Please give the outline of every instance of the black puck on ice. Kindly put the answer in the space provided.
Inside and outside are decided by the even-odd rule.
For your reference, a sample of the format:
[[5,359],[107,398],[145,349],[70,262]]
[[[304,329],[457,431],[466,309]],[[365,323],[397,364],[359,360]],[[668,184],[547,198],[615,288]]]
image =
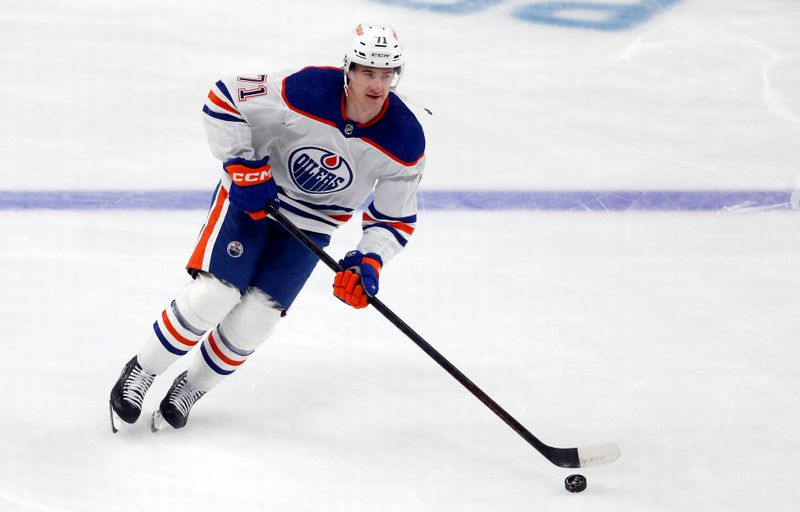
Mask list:
[[583,475],[577,474],[573,474],[568,476],[565,480],[565,489],[570,492],[575,493],[580,492],[586,489],[587,484],[587,480]]

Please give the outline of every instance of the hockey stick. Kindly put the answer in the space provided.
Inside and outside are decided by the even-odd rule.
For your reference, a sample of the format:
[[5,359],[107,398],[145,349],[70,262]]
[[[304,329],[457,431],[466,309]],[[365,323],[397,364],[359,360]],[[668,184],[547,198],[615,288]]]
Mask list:
[[[518,434],[552,463],[558,466],[568,468],[580,468],[605,464],[616,460],[620,455],[620,447],[612,442],[584,447],[574,448],[562,448],[552,447],[542,442],[499,405],[459,370],[376,297],[369,297],[369,303],[460,383]],[[343,270],[338,263],[281,213],[273,203],[266,208],[269,214],[327,266],[335,272]]]

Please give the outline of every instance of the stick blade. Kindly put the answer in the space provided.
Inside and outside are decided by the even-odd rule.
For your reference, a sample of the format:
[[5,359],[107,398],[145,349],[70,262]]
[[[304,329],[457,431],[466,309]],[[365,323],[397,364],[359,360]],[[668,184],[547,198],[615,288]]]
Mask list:
[[613,442],[610,442],[601,444],[578,448],[579,468],[602,465],[615,461],[620,457],[621,453],[619,445]]

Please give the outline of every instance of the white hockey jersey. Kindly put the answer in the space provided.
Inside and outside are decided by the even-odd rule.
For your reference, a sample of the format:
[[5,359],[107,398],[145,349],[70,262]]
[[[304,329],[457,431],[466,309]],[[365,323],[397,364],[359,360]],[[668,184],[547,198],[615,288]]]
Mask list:
[[[416,191],[424,168],[425,139],[422,128],[414,115],[397,95],[390,93],[380,113],[368,123],[358,123],[348,120],[345,114],[342,68],[310,67],[297,71],[222,79],[212,86],[203,109],[206,130],[212,153],[222,161],[237,157],[254,160],[269,156],[273,178],[278,186],[281,211],[301,229],[329,235],[352,216],[374,190],[373,198],[362,218],[363,235],[357,247],[359,251],[378,253],[385,263],[404,247],[415,228],[417,209]],[[222,185],[229,189],[230,177],[222,170]]]

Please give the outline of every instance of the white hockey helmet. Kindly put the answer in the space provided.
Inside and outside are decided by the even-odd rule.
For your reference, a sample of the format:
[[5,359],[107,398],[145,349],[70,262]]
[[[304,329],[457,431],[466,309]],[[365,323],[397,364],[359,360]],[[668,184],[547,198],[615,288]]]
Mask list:
[[403,50],[396,33],[392,26],[362,23],[354,29],[352,42],[348,48],[344,58],[344,74],[345,86],[347,82],[347,73],[353,63],[371,67],[397,69],[398,79],[404,64]]

